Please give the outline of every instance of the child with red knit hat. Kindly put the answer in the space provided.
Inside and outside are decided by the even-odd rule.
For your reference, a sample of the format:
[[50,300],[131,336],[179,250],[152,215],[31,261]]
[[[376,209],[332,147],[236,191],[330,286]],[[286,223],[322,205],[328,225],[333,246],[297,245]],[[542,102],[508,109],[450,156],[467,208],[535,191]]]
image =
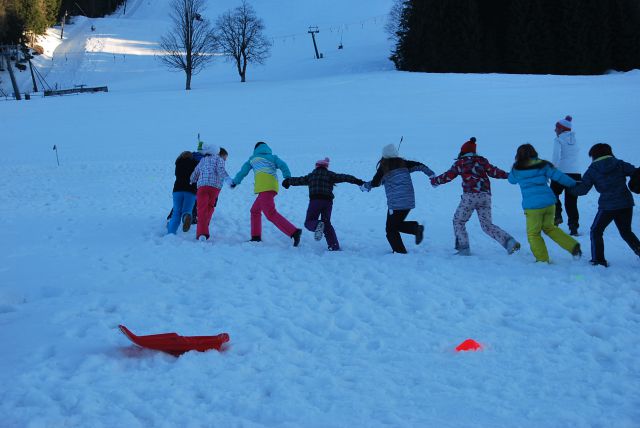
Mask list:
[[305,226],[309,231],[313,231],[315,240],[319,241],[324,234],[326,239],[329,251],[338,251],[340,247],[335,231],[331,223],[331,217],[333,201],[334,197],[333,192],[333,187],[338,183],[347,182],[361,186],[365,182],[351,175],[335,173],[329,170],[329,158],[325,158],[315,162],[315,169],[307,175],[302,177],[294,177],[286,178],[281,185],[287,189],[291,186],[309,186],[309,197],[310,199],[305,222]]
[[501,179],[506,179],[509,175],[504,171],[490,164],[486,158],[477,155],[476,139],[473,137],[463,144],[457,159],[451,168],[443,174],[430,178],[431,183],[434,187],[450,182],[458,176],[462,178],[463,193],[461,197],[461,201],[454,215],[453,221],[454,231],[456,238],[455,247],[458,255],[470,255],[468,235],[466,229],[466,224],[475,210],[477,212],[482,230],[499,243],[511,254],[519,249],[520,245],[511,235],[492,223],[490,177]]

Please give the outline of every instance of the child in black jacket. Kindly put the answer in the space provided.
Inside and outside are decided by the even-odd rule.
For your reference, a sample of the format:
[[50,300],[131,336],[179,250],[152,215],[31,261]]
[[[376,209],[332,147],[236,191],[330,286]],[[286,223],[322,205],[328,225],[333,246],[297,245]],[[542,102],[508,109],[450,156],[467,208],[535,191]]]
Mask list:
[[320,240],[324,234],[330,251],[336,251],[340,249],[339,243],[334,229],[331,223],[331,217],[333,201],[334,197],[333,192],[333,188],[337,183],[346,182],[360,186],[365,182],[353,176],[345,174],[338,174],[329,170],[329,157],[316,162],[314,170],[308,175],[301,177],[291,177],[284,180],[282,184],[287,190],[290,186],[309,186],[309,195],[310,199],[305,222],[305,226],[308,230],[313,231],[315,240]]

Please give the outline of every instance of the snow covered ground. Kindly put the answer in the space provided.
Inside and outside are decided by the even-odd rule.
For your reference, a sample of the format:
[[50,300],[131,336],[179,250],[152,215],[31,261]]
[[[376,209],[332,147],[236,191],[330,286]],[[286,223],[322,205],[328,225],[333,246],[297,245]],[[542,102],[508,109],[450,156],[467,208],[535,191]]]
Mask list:
[[[212,223],[213,242],[195,242],[195,230],[165,237],[165,217],[170,208],[174,158],[182,151],[195,148],[196,134],[229,150],[228,172],[235,174],[259,140],[266,140],[297,176],[310,172],[316,160],[329,155],[332,170],[371,179],[383,145],[403,139],[402,154],[443,173],[468,137],[477,136],[479,151],[505,170],[511,165],[517,146],[530,141],[549,159],[555,120],[572,113],[586,168],[588,147],[601,140],[612,144],[616,156],[640,165],[636,141],[640,131],[640,71],[596,77],[410,74],[393,71],[383,27],[391,0],[256,3],[274,40],[273,55],[264,67],[249,67],[247,84],[241,84],[231,64],[218,61],[194,79],[192,92],[183,91],[184,77],[165,71],[152,54],[168,20],[165,2],[129,1],[127,13],[90,21],[78,17],[50,58],[38,58],[38,67],[51,85],[109,84],[110,93],[0,103],[3,144],[0,210],[5,225],[0,231],[0,412],[3,426],[39,426],[441,427],[635,427],[640,426],[640,368],[637,348],[640,319],[640,263],[611,226],[604,235],[610,269],[590,267],[586,260],[576,261],[549,241],[552,265],[535,265],[527,244],[519,189],[503,181],[493,181],[494,221],[523,243],[523,250],[511,256],[481,232],[475,216],[469,223],[472,257],[453,257],[452,217],[461,193],[459,181],[433,189],[424,176],[414,176],[418,206],[409,217],[426,223],[426,240],[419,248],[405,238],[410,255],[392,255],[384,236],[385,196],[380,188],[366,195],[348,183],[337,186],[333,220],[344,251],[331,254],[305,230],[299,249],[265,220],[262,244],[249,243],[249,209],[254,199],[250,176],[236,190],[223,189]],[[179,358],[134,348],[116,328],[123,323],[139,335],[173,331],[189,336],[229,332],[232,341],[226,352],[189,353]],[[289,188],[276,197],[279,210],[301,228],[308,200],[306,188]],[[588,230],[597,208],[597,193],[580,198],[582,246],[589,251]],[[454,347],[468,337],[485,345],[483,352],[456,354]],[[315,60],[307,26],[318,25],[323,60]],[[207,14],[213,18],[236,2],[213,2]],[[635,210],[634,229],[640,233],[640,213]],[[60,166],[56,166],[54,143],[59,150]]]

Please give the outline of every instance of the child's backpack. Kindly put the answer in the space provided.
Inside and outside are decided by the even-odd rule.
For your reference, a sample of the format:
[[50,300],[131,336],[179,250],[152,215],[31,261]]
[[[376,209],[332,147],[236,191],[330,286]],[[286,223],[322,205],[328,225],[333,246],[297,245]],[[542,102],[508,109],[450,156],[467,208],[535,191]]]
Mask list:
[[640,167],[639,169],[638,167],[632,175],[628,183],[629,188],[633,193],[640,194]]

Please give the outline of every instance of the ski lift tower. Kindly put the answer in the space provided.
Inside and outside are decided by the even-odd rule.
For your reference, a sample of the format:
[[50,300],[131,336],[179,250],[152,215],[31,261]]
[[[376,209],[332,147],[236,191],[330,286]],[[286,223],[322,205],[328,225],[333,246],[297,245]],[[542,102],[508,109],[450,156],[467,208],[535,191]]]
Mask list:
[[319,30],[317,26],[310,26],[309,29],[308,33],[311,34],[314,46],[315,53],[316,57],[316,59],[320,59],[321,57],[318,51],[317,45],[316,43],[315,34],[319,33]]

